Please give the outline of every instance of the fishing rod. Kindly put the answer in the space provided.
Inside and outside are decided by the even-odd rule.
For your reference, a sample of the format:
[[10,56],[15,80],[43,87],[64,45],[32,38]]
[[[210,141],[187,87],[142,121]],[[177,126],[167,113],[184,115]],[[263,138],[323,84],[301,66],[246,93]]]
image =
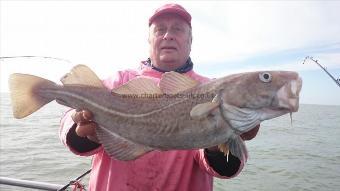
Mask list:
[[92,169],[90,169],[84,173],[80,176],[76,178],[76,179],[72,181],[63,187],[57,190],[58,191],[65,191],[69,186],[74,185],[75,187],[74,191],[75,190],[77,189],[75,188],[80,188],[81,191],[82,189],[83,191],[84,187],[83,185],[79,183],[79,180],[85,176],[86,175],[90,173]]
[[25,58],[35,58],[50,59],[57,60],[69,63],[71,63],[71,61],[61,58],[54,57],[44,56],[31,56],[26,55],[22,56],[12,56],[0,57],[0,60],[10,59]]
[[304,59],[303,63],[304,65],[307,59],[308,59],[314,62],[315,63],[321,68],[333,79],[336,84],[340,87],[340,77],[337,79],[331,74],[327,71],[326,67],[325,67],[320,64],[319,64],[318,60],[313,59],[313,57],[308,56]]

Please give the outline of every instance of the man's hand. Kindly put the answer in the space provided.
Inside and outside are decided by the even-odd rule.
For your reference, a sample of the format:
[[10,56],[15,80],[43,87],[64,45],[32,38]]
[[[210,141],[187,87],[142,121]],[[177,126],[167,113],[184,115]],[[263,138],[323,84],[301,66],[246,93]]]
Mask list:
[[259,130],[260,125],[257,125],[257,126],[249,131],[244,133],[240,135],[242,139],[247,141],[253,139],[257,134]]
[[96,123],[92,121],[93,115],[90,111],[86,110],[82,110],[80,111],[76,111],[72,116],[73,121],[77,124],[76,130],[75,130],[77,135],[81,137],[86,137],[90,140],[94,142],[99,143],[99,142],[96,136],[95,129],[97,126],[97,124]]

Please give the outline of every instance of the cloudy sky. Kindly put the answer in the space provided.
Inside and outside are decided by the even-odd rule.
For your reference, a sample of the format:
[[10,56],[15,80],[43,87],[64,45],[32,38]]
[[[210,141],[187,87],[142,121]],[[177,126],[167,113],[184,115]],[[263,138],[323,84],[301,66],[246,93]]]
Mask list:
[[[210,77],[218,77],[238,72],[261,70],[290,70],[299,72],[304,82],[301,97],[301,103],[316,104],[340,105],[340,89],[316,64],[309,62],[303,66],[302,62],[306,56],[312,56],[328,69],[336,78],[340,78],[340,1],[304,1],[171,1],[180,3],[192,14],[193,42],[191,56],[197,72]],[[91,67],[100,77],[104,78],[122,69],[138,67],[138,63],[148,57],[148,19],[156,8],[170,1],[82,1],[1,1],[0,20],[0,51],[1,57],[23,56],[33,56],[52,57],[58,59],[38,58],[11,58],[1,59],[0,69],[1,91],[8,91],[7,83],[8,75],[14,72],[28,73],[42,76],[56,81],[73,66],[77,64],[85,64]]]

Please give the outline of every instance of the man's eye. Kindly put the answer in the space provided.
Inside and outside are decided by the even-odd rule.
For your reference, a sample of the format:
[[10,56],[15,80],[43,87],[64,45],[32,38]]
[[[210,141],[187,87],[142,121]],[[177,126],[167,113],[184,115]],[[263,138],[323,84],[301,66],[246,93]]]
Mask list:
[[181,32],[183,29],[180,27],[176,27],[172,29],[174,30],[173,31],[177,32]]
[[161,33],[165,31],[165,28],[157,28],[156,31],[157,33]]
[[181,31],[183,29],[179,27],[176,27],[175,30],[177,31]]

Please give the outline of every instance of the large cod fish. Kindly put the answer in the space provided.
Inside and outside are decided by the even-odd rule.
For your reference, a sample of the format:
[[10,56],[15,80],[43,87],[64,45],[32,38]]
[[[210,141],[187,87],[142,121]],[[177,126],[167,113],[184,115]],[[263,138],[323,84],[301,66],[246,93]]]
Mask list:
[[206,148],[218,145],[221,150],[226,154],[230,152],[241,160],[246,160],[248,155],[245,145],[240,135],[254,128],[262,121],[270,119],[289,113],[296,112],[299,106],[299,93],[303,82],[296,72],[280,71],[267,71],[243,73],[231,75],[201,84],[184,75],[174,72],[165,73],[158,85],[150,78],[136,78],[110,92],[102,84],[100,79],[87,67],[83,65],[77,65],[61,79],[63,85],[58,85],[51,81],[35,76],[17,73],[11,75],[9,81],[14,118],[21,118],[26,117],[54,99],[60,104],[77,109],[87,109],[93,113],[93,121],[97,123],[96,133],[105,150],[111,157],[121,160],[133,160],[152,150],[192,149],[201,148]]

